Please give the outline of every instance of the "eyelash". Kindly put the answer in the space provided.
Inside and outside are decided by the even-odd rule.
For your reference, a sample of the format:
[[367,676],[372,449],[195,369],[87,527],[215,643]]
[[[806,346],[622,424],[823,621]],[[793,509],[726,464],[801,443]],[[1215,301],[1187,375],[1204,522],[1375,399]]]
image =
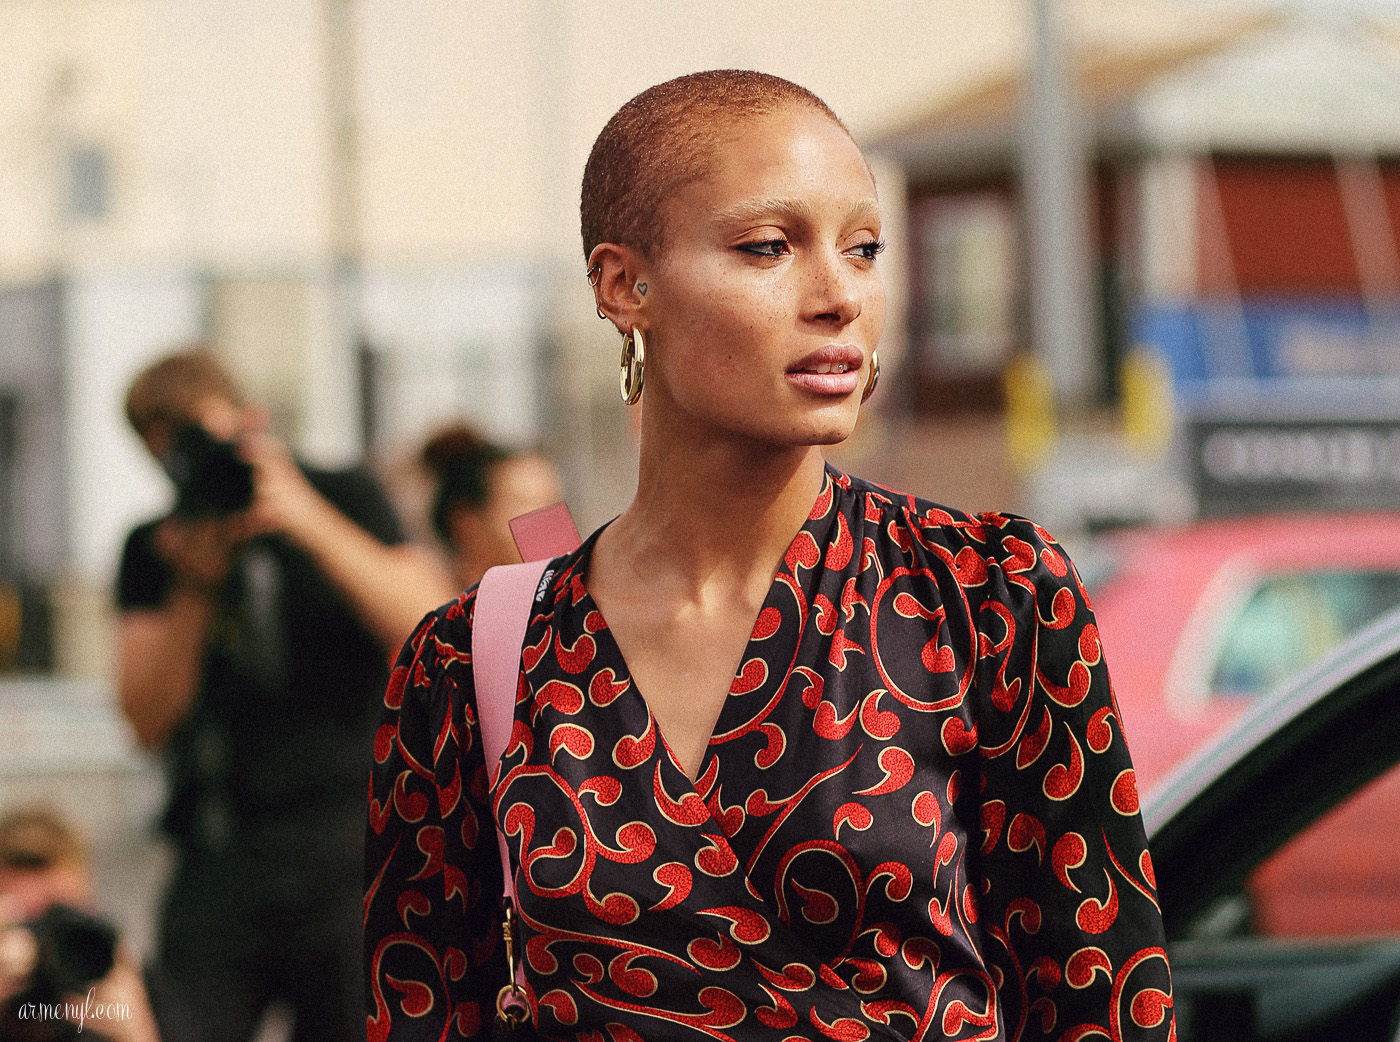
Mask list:
[[[784,255],[784,252],[769,252],[765,247],[779,247],[785,251],[789,247],[785,239],[774,239],[740,244],[739,249],[752,255],[769,258],[776,258]],[[873,261],[877,255],[884,251],[886,245],[883,239],[877,239],[869,242],[860,244],[852,249],[865,251],[862,259]]]
[[860,244],[856,249],[867,251],[863,259],[872,260],[886,249],[886,242],[882,239],[877,239],[869,242]]
[[756,256],[767,258],[776,258],[784,255],[783,252],[769,252],[765,247],[780,247],[785,250],[789,247],[785,239],[772,239],[761,241],[744,243],[739,246],[740,250]]

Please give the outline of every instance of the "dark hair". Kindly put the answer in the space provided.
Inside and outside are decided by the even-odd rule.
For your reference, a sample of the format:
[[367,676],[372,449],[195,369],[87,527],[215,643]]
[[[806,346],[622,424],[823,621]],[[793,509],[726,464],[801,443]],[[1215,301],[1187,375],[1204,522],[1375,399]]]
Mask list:
[[623,105],[607,123],[595,141],[584,171],[580,208],[583,248],[586,259],[600,242],[614,242],[652,253],[663,244],[664,235],[662,204],[681,187],[704,175],[717,126],[750,120],[790,105],[811,107],[846,129],[834,112],[812,92],[778,76],[750,70],[711,70],[678,77],[643,91]]
[[222,398],[237,406],[243,405],[243,395],[210,346],[203,343],[194,343],[153,363],[140,372],[128,389],[125,404],[126,419],[143,438],[152,426],[162,423],[178,426],[190,421],[193,408],[203,399],[213,397]]
[[438,535],[446,542],[451,543],[450,515],[453,509],[459,506],[479,508],[489,500],[489,471],[493,465],[510,457],[513,453],[489,441],[464,423],[441,429],[427,441],[420,454],[421,462],[436,477],[437,485],[432,512],[432,524]]

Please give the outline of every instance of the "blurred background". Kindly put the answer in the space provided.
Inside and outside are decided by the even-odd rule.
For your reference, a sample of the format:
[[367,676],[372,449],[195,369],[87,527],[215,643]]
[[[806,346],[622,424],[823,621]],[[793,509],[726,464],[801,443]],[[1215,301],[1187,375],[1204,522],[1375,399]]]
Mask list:
[[139,948],[150,945],[151,908],[165,864],[151,824],[161,799],[156,765],[137,752],[112,698],[112,584],[124,533],[170,507],[171,488],[123,420],[120,401],[133,374],[180,342],[205,337],[302,458],[330,466],[365,459],[388,485],[413,533],[431,542],[418,448],[433,429],[463,419],[506,447],[539,447],[558,465],[579,528],[587,532],[627,504],[637,460],[633,421],[616,396],[618,337],[595,317],[579,242],[576,202],[584,158],[607,117],[638,90],[678,74],[711,67],[756,67],[807,85],[843,115],[878,178],[889,249],[881,260],[891,305],[880,390],[835,461],[865,477],[967,510],[1008,508],[1031,515],[1066,541],[1095,597],[1145,785],[1256,695],[1400,599],[1400,404],[1400,5],[1139,0],[807,0],[803,3],[517,0],[0,0],[0,804],[44,796],[90,832],[105,906]]

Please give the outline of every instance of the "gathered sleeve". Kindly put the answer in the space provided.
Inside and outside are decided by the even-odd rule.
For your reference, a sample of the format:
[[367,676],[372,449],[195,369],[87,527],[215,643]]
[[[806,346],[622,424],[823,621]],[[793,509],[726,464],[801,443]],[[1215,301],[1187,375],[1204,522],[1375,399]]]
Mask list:
[[470,659],[470,615],[474,602],[474,590],[427,617],[400,652],[387,689],[375,738],[366,845],[364,918],[367,1036],[370,1041],[487,1037],[497,991],[506,981],[506,962],[500,935],[501,872],[487,793],[488,782],[475,710]]
[[1086,1037],[1163,1040],[1174,1036],[1169,972],[1152,866],[1140,815],[1134,774],[1092,610],[1075,568],[1051,536],[1025,519],[993,514],[982,516],[989,570],[977,628],[980,643],[976,703],[981,761],[980,920],[987,947],[1005,969],[1004,995],[1013,1008],[1019,999],[1019,1027],[1008,1036],[1074,1041]]

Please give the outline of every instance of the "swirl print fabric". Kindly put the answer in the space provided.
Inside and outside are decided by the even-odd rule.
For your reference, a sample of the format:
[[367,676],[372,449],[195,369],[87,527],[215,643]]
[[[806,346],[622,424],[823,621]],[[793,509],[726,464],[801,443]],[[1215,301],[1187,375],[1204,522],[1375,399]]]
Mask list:
[[1052,538],[1030,521],[1002,514],[964,515],[828,470],[823,488],[772,583],[694,784],[675,763],[585,584],[593,537],[554,564],[527,630],[511,743],[492,785],[480,747],[469,653],[473,590],[427,618],[402,652],[386,695],[370,792],[365,908],[369,1039],[485,1038],[507,970],[500,930],[502,880],[493,823],[504,826],[515,867],[530,1005],[541,1037],[595,1042],[651,1040],[1167,1039],[1174,1036],[1169,971],[1133,774],[1091,610],[1075,570]]

